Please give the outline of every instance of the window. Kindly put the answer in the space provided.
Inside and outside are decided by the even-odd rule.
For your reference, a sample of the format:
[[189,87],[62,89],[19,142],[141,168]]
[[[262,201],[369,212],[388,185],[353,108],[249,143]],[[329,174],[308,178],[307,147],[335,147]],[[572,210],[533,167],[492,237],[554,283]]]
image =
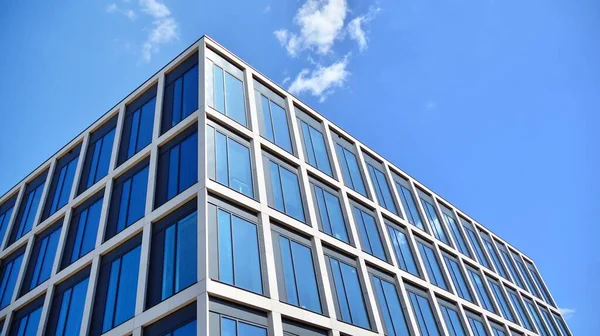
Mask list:
[[163,219],[153,225],[153,231],[151,245],[146,307],[151,307],[194,284],[197,279],[197,246],[198,238],[197,234],[198,220],[196,210],[197,199],[193,199]]
[[367,311],[362,289],[355,261],[331,251],[326,256],[327,264],[333,293],[337,316],[339,320],[370,330],[371,326]]
[[104,190],[102,190],[73,210],[65,247],[61,264],[63,269],[88,253],[92,251],[95,247],[101,214]]
[[505,278],[507,278],[507,276],[505,270],[493,245],[491,239],[488,234],[482,231],[480,231],[481,237],[484,245],[496,269],[497,273],[501,276]]
[[197,126],[195,125],[190,127],[176,137],[167,144],[163,146],[159,149],[159,156],[157,170],[157,178],[155,208],[160,206],[197,182],[198,178],[198,139]]
[[524,301],[528,311],[533,318],[533,320],[540,335],[545,336],[549,335],[547,330],[542,321],[533,303],[533,302],[530,301],[526,299]]
[[525,289],[521,279],[514,265],[512,260],[509,255],[508,252],[504,246],[499,243],[496,242],[496,246],[497,246],[501,256],[512,277],[514,283],[520,287],[521,288]]
[[474,315],[469,313],[468,315],[467,313],[467,317],[469,324],[469,325],[474,336],[487,336],[488,334],[484,325],[480,317]]
[[503,327],[497,324],[491,322],[490,324],[492,329],[493,336],[507,336]]
[[260,128],[260,134],[268,140],[290,153],[293,153],[293,150],[287,114],[285,107],[285,100],[263,85],[254,80],[255,96],[255,101],[257,110],[261,119]]
[[532,328],[531,321],[529,317],[525,311],[524,307],[516,292],[514,292],[510,290],[506,291],[508,292],[510,299],[520,319],[523,326],[527,329],[533,331],[534,329]]
[[386,261],[387,259],[381,239],[381,238],[377,223],[374,217],[364,209],[357,205],[353,205],[353,210],[355,222],[359,232],[362,250],[382,260]]
[[367,165],[367,169],[369,173],[370,178],[373,185],[378,203],[380,205],[394,214],[398,214],[390,188],[384,173],[383,174],[384,169],[383,165],[377,162],[368,155],[364,155]]
[[211,298],[209,305],[209,335],[220,336],[268,336],[267,328],[268,322],[266,314],[256,311],[252,309],[239,306],[223,301]]
[[324,136],[321,130],[323,126],[317,121],[313,119],[305,113],[296,108],[297,119],[300,130],[305,157],[306,162],[329,176],[333,176]]
[[79,183],[78,194],[82,193],[97,182],[107,175],[111,158],[115,133],[115,129],[117,122],[117,117],[113,117],[112,119],[90,135],[86,152],[84,164]]
[[540,298],[539,293],[532,280],[524,264],[521,260],[521,257],[517,254],[513,252],[511,252],[513,259],[523,278],[524,279],[527,286],[529,292],[533,294],[537,297]]
[[90,335],[99,335],[108,331],[128,320],[134,317],[136,301],[138,280],[141,244],[141,234],[139,234],[105,256],[101,260],[99,276],[94,304],[93,314],[96,318],[91,319]]
[[416,276],[420,276],[418,269],[414,260],[413,254],[408,238],[404,232],[388,224],[388,232],[395,252],[398,265],[401,269],[410,273]]
[[224,207],[220,202],[212,201],[216,204],[210,203],[208,217],[212,227],[209,241],[217,243],[217,249],[211,249],[211,278],[258,294],[263,294],[263,288],[259,244],[256,224],[249,220],[257,221],[256,217],[245,213],[230,206]]
[[23,247],[10,256],[3,260],[0,269],[0,309],[4,308],[10,304],[12,300],[18,278],[23,257],[25,251],[25,247]]
[[565,322],[560,316],[556,315],[554,315],[554,319],[556,323],[560,329],[563,336],[571,336],[571,335]]
[[248,144],[244,141],[228,132],[223,131],[212,126],[207,126],[208,168],[208,172],[209,178],[251,198],[254,198],[251,154]]
[[515,323],[515,319],[509,306],[506,298],[499,283],[496,282],[488,278],[488,282],[490,286],[492,292],[501,311],[503,317]]
[[109,239],[145,216],[145,212],[147,184],[148,184],[148,160],[145,160],[117,179],[114,183],[112,194],[110,209],[108,216],[108,223],[105,236],[105,241]]
[[198,95],[199,91],[198,86],[198,78],[199,74],[198,65],[198,54],[194,53],[174,70],[165,76],[165,86],[161,126],[162,134],[198,109]]
[[322,312],[320,299],[313,260],[313,256],[310,245],[310,240],[277,226],[273,226],[273,240],[277,273],[278,279],[279,297],[285,302],[318,313]]
[[305,222],[305,218],[303,202],[303,198],[298,177],[297,170],[269,156],[264,155],[264,162],[267,185],[268,201],[270,206],[302,222]]
[[430,281],[433,284],[446,290],[448,290],[447,285],[444,279],[443,272],[438,262],[435,251],[431,247],[418,239],[417,243],[420,254]]
[[444,230],[438,216],[437,212],[432,204],[421,197],[421,202],[426,215],[428,221],[435,237],[446,244],[449,244]]
[[19,207],[19,211],[11,232],[9,243],[10,244],[14,242],[23,236],[31,230],[34,224],[38,210],[38,208],[44,188],[47,172],[47,171],[25,186],[25,191]]
[[290,320],[284,318],[282,319],[283,329],[283,335],[286,336],[327,336],[329,335],[327,331],[323,330],[310,326],[306,325]]
[[155,85],[135,100],[126,106],[118,160],[118,164],[123,163],[151,143],[152,139],[154,119],[157,85]]
[[420,290],[407,286],[407,290],[414,315],[416,318],[420,333],[424,336],[437,336],[441,334],[438,328],[431,304],[426,293]]
[[375,295],[381,319],[384,323],[385,334],[391,336],[400,336],[409,335],[409,333],[402,305],[400,301],[397,289],[392,278],[386,275],[373,270],[371,277]]
[[491,312],[496,313],[496,311],[483,281],[480,274],[472,268],[467,268],[473,287],[474,286],[476,294],[482,307]]
[[473,303],[473,299],[469,288],[458,263],[456,260],[445,254],[444,253],[443,257],[453,283],[458,295],[462,298]]
[[197,332],[197,324],[196,320],[197,312],[197,303],[194,302],[175,312],[148,326],[143,328],[143,336],[180,336],[195,335]]
[[349,244],[350,243],[345,219],[342,210],[341,204],[336,192],[324,186],[313,181],[311,184],[311,189],[313,193],[317,211],[317,218],[320,230],[333,237]]
[[78,335],[80,332],[87,292],[90,269],[87,268],[61,283],[56,287],[54,297],[50,309],[50,315],[45,335],[61,336]]
[[360,167],[356,156],[354,153],[354,146],[340,136],[335,133],[331,133],[335,140],[335,144],[337,155],[345,186],[352,189],[357,192],[366,197],[368,197],[365,187]]
[[453,305],[444,301],[439,301],[440,305],[440,309],[443,317],[446,328],[450,336],[466,336],[467,334],[466,332],[456,309]]
[[57,160],[54,175],[50,184],[50,189],[46,200],[42,219],[48,218],[50,216],[67,204],[70,197],[76,169],[78,164],[78,159],[81,145],[78,145],[77,147],[71,150],[63,157]]
[[545,309],[540,307],[540,310],[542,314],[542,318],[543,318],[545,322],[547,327],[548,327],[551,335],[554,336],[561,336],[561,333],[558,328],[555,324],[549,312]]
[[532,276],[535,283],[540,290],[543,297],[546,302],[555,307],[556,306],[554,302],[551,297],[549,292],[544,284],[542,279],[539,273],[536,269],[534,265],[528,262],[525,263],[527,263],[527,267],[529,270]]
[[467,244],[465,240],[462,231],[454,218],[451,214],[447,213],[452,211],[442,206],[442,214],[447,224],[450,229],[450,232],[457,246],[459,252],[466,256],[471,257],[471,255],[468,249]]
[[214,53],[210,50],[206,50],[207,58],[207,63],[206,80],[208,84],[206,98],[209,106],[244,126],[248,127],[245,105],[243,78],[244,78],[243,71],[233,65]]
[[55,258],[60,237],[62,221],[55,224],[37,237],[36,239],[24,278],[24,282],[21,293],[23,295],[36,287],[50,278],[53,268]]
[[408,222],[422,230],[425,230],[422,221],[421,215],[416,205],[414,197],[408,185],[408,181],[403,180],[399,181],[396,178],[396,187],[400,196],[403,207],[407,217]]
[[29,304],[23,308],[15,312],[13,316],[13,320],[10,327],[9,335],[28,336],[36,335],[38,330],[39,325],[43,306],[44,302],[44,296],[41,296],[33,302]]
[[472,224],[466,221],[461,218],[461,221],[471,245],[475,252],[477,259],[481,265],[487,268],[490,268],[489,264],[486,258],[481,245],[478,237],[476,233]]
[[0,247],[2,247],[2,242],[3,242],[12,217],[13,211],[17,196],[13,196],[1,205],[0,206]]

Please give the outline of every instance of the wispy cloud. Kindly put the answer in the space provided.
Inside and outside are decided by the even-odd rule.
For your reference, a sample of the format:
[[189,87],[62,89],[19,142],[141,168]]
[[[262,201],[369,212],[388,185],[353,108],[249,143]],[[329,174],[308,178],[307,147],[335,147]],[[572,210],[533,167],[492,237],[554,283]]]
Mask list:
[[294,23],[300,27],[299,33],[291,32],[285,29],[281,29],[275,32],[275,35],[279,41],[286,49],[289,54],[294,56],[300,51],[307,49],[311,49],[320,54],[326,54],[330,52],[335,41],[340,38],[343,31],[344,21],[348,12],[348,8],[346,0],[307,0],[298,10],[294,18]]
[[366,25],[370,23],[381,10],[379,7],[371,6],[366,14],[359,16],[353,19],[348,23],[347,28],[350,38],[354,40],[358,43],[360,51],[366,50],[367,46],[367,37],[364,29]]
[[573,316],[576,312],[577,311],[573,308],[559,308],[560,313],[562,314],[564,318],[569,318]]
[[289,91],[294,94],[299,94],[305,92],[307,92],[316,97],[318,97],[320,102],[322,102],[332,93],[334,88],[342,87],[350,73],[347,69],[349,61],[349,53],[344,58],[328,66],[317,65],[315,69],[311,70],[307,68],[303,69],[292,82],[289,87]]
[[112,3],[108,5],[107,4],[106,11],[108,13],[119,13],[125,16],[132,21],[136,19],[137,16],[135,12],[131,9],[123,9],[119,7],[116,3]]
[[271,11],[271,7],[272,6],[268,5],[263,9],[263,13],[265,14],[270,12]]
[[179,29],[178,24],[173,17],[167,17],[154,21],[153,26],[146,41],[142,47],[142,57],[144,61],[149,62],[151,59],[152,53],[159,52],[159,45],[167,43],[179,39]]
[[170,9],[164,4],[156,0],[139,0],[139,4],[142,11],[151,16],[155,18],[165,18],[171,15]]

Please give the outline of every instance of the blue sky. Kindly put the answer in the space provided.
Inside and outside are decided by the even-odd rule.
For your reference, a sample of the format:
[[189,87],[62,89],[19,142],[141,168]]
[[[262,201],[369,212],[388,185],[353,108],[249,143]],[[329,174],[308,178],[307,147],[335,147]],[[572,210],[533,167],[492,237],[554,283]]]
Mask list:
[[0,13],[0,114],[0,195],[5,192],[200,36],[206,33],[269,77],[295,92],[304,101],[534,259],[560,307],[571,310],[566,320],[576,335],[596,335],[600,327],[598,314],[600,258],[595,241],[599,233],[597,216],[599,180],[600,42],[600,3],[596,1],[519,0],[400,0],[198,1],[168,0],[7,1]]

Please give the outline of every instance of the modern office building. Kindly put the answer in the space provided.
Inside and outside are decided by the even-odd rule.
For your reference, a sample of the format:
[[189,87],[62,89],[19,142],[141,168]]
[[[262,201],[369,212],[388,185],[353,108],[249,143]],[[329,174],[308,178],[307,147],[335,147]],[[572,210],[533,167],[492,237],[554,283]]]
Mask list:
[[0,198],[0,320],[2,335],[225,335],[230,336],[337,335],[572,335],[534,263],[528,257],[249,66],[210,38],[202,37]]

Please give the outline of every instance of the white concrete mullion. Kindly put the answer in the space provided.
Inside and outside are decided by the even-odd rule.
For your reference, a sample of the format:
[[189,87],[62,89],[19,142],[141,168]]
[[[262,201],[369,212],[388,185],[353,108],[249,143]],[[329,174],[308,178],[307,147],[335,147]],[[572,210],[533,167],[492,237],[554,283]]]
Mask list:
[[43,336],[45,332],[47,325],[50,312],[52,299],[54,295],[55,286],[49,286],[45,294],[44,302],[43,304],[37,331],[37,336]]
[[40,199],[38,206],[36,210],[36,214],[30,231],[23,236],[34,235],[34,230],[39,224],[43,214],[47,199],[48,199],[50,191],[54,173],[56,169],[58,159],[54,159],[51,163],[46,176],[44,184],[42,196]]
[[135,312],[134,316],[138,316],[144,312],[145,303],[150,264],[150,254],[152,230],[152,225],[144,219],[144,225],[142,233],[142,238],[140,252],[140,262],[138,278],[136,298]]
[[[93,307],[95,298],[95,294],[101,265],[100,261],[100,256],[98,255],[93,258],[92,263],[90,267],[90,273],[88,283],[88,287],[86,293],[85,305],[83,310],[81,327],[80,336],[85,336],[88,334],[91,323]],[[94,317],[99,319],[99,316]],[[97,311],[96,314],[100,314]]]
[[22,289],[24,278],[27,268],[30,259],[31,259],[33,251],[34,237],[32,234],[27,239],[26,247],[23,256],[19,272],[15,286],[12,296],[11,303],[13,303],[17,300]]

